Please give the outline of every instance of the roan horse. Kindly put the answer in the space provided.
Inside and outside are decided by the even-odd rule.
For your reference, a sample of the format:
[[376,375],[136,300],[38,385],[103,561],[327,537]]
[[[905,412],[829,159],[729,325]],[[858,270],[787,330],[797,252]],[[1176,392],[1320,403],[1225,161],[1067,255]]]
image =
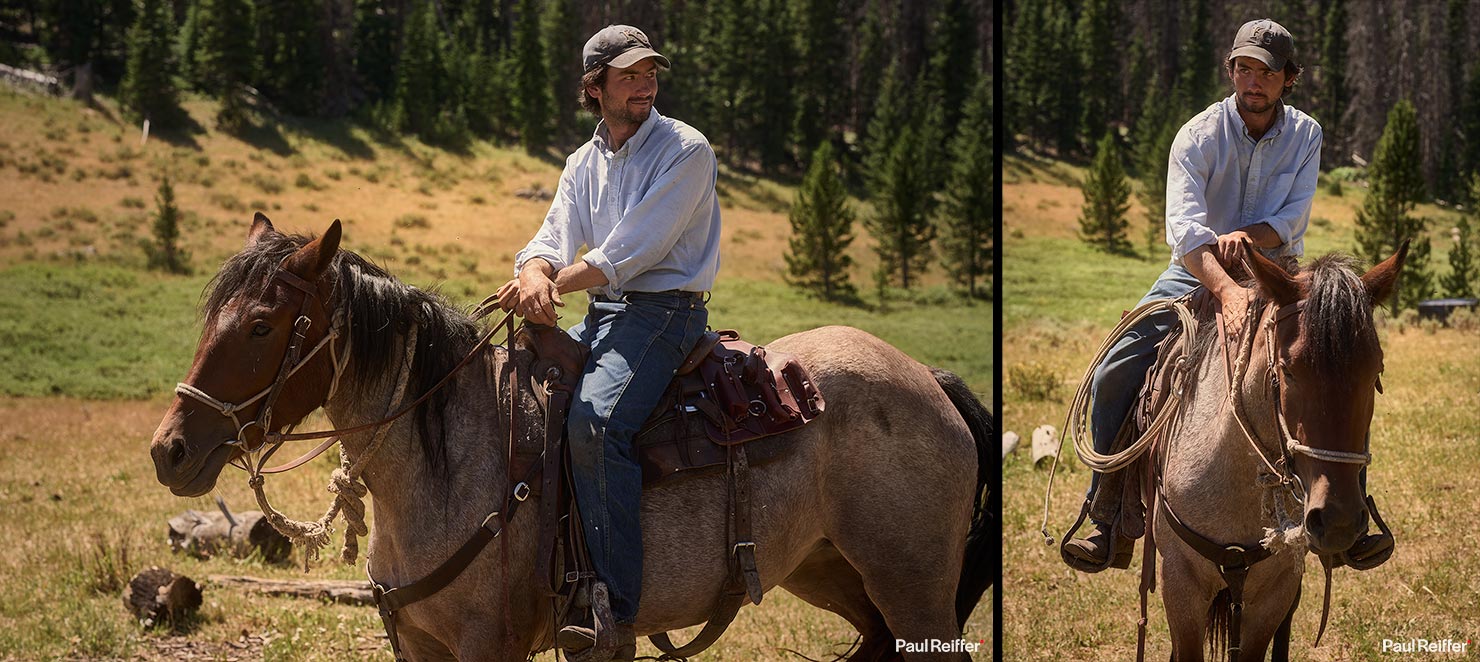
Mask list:
[[[1272,641],[1276,661],[1288,656],[1289,620],[1299,602],[1306,551],[1320,555],[1329,570],[1332,558],[1343,558],[1367,529],[1368,508],[1362,471],[1371,458],[1367,440],[1384,360],[1371,312],[1393,291],[1408,245],[1361,276],[1348,257],[1328,254],[1292,275],[1245,244],[1243,255],[1256,284],[1236,350],[1223,351],[1216,323],[1201,324],[1191,355],[1184,399],[1164,442],[1153,452],[1160,468],[1152,513],[1155,543],[1162,557],[1163,599],[1172,639],[1172,659],[1184,662],[1202,660],[1205,641],[1214,658],[1227,651],[1240,659],[1262,660]],[[1235,583],[1242,584],[1242,624],[1236,631],[1230,622]]]
[[[981,505],[989,455],[990,415],[955,376],[929,369],[867,333],[844,327],[825,327],[775,340],[768,347],[793,354],[805,364],[830,405],[825,417],[790,434],[788,455],[752,470],[755,539],[760,576],[766,590],[779,585],[805,601],[841,615],[861,633],[861,644],[851,659],[970,659],[966,653],[897,653],[895,642],[959,641],[965,620],[989,584],[994,532]],[[203,333],[189,374],[153,438],[151,450],[159,481],[180,496],[202,495],[213,488],[223,467],[321,405],[338,428],[376,421],[438,383],[478,341],[480,326],[436,296],[404,284],[340,245],[338,220],[318,239],[283,235],[258,213],[243,250],[223,265],[205,296]],[[366,570],[374,581],[393,588],[417,581],[446,559],[509,495],[504,442],[510,435],[510,365],[521,353],[490,345],[422,406],[393,424],[370,457],[371,430],[347,434],[340,443],[346,466],[360,466],[375,509]],[[535,578],[536,534],[533,515],[516,516],[451,586],[402,610],[396,622],[403,651],[413,659],[521,660],[551,645],[556,624]],[[727,573],[725,484],[723,475],[698,477],[645,491],[642,506],[645,573],[636,630],[640,636],[697,625],[710,615]],[[296,371],[283,356],[311,346]],[[279,372],[287,374],[279,392],[271,387]]]

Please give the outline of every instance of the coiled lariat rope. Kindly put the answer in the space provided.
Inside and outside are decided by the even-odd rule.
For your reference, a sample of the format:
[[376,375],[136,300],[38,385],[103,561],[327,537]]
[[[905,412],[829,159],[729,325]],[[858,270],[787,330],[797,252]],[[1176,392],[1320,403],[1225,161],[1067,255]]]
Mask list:
[[[1065,429],[1081,462],[1100,473],[1110,473],[1130,465],[1143,455],[1156,437],[1171,420],[1183,393],[1180,385],[1172,391],[1168,400],[1142,435],[1121,452],[1104,455],[1094,449],[1092,431],[1088,430],[1087,419],[1092,397],[1093,374],[1122,336],[1137,324],[1155,314],[1168,310],[1175,313],[1182,328],[1184,339],[1195,338],[1197,323],[1184,298],[1179,299],[1157,299],[1141,305],[1124,317],[1102,344],[1082,377],[1066,418]],[[1047,545],[1054,545],[1055,539],[1047,531],[1054,480],[1059,465],[1063,444],[1062,439],[1056,448],[1045,495],[1041,531]],[[1186,370],[1184,362],[1175,369],[1181,372]]]
[[[328,544],[333,528],[334,517],[342,515],[347,528],[339,560],[346,564],[355,564],[359,551],[358,538],[368,535],[363,499],[369,491],[360,478],[371,459],[387,440],[391,425],[383,424],[373,429],[371,440],[363,453],[352,461],[342,444],[340,448],[340,467],[334,470],[327,488],[335,497],[325,514],[316,521],[299,521],[288,518],[270,504],[265,492],[262,468],[266,458],[248,464],[250,476],[248,482],[268,522],[294,544],[303,547],[305,571],[311,561],[319,558],[319,550]],[[399,380],[386,406],[386,417],[394,412],[396,405],[402,401],[408,382],[417,343],[418,327],[412,324]]]

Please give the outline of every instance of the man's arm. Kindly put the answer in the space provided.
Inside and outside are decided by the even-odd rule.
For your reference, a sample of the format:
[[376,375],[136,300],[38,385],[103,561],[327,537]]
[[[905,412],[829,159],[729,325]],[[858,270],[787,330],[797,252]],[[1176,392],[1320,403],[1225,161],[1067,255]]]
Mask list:
[[[1240,242],[1247,239],[1259,248],[1268,249],[1277,248],[1285,243],[1284,239],[1267,223],[1261,222],[1217,237],[1216,246],[1216,254],[1218,261],[1226,268],[1241,259]],[[1187,261],[1191,254],[1183,259],[1185,264],[1191,272],[1193,267]],[[1203,248],[1212,247],[1212,244],[1205,244]]]
[[609,283],[619,289],[624,288],[627,281],[645,271],[668,255],[692,222],[698,206],[713,197],[717,173],[716,157],[708,144],[700,142],[686,145],[683,152],[650,186],[645,196],[628,211],[600,246],[593,247],[581,259],[603,273]]

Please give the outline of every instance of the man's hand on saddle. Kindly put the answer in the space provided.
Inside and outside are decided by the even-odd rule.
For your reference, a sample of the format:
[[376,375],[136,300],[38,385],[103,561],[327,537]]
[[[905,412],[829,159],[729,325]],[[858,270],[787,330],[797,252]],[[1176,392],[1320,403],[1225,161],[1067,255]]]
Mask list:
[[[1241,264],[1242,256],[1241,241],[1248,240],[1247,235],[1236,237],[1241,231],[1219,237],[1217,242],[1198,247],[1184,257],[1183,264],[1199,281],[1203,286],[1219,300],[1221,306],[1224,326],[1229,338],[1237,338],[1242,331],[1248,309],[1251,291],[1243,287],[1230,276],[1224,266],[1230,264]],[[1227,244],[1233,252],[1235,261],[1225,260],[1222,252],[1225,248],[1224,237],[1229,237]]]
[[[518,277],[504,284],[497,292],[501,309],[511,311],[533,323],[554,326],[557,319],[555,308],[564,306],[556,284],[545,271],[550,270],[549,264],[537,258],[521,269]],[[533,264],[537,260],[540,264]]]

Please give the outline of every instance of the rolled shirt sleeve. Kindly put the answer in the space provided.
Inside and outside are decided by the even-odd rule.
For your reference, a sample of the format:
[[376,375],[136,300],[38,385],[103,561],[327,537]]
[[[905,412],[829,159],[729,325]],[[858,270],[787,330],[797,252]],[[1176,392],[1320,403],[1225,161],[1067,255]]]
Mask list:
[[527,245],[515,255],[515,275],[532,258],[543,258],[557,271],[572,263],[579,248],[586,243],[586,239],[579,234],[583,224],[576,221],[582,212],[575,200],[575,180],[572,163],[568,159],[559,181],[551,206],[540,229]]
[[1166,194],[1166,239],[1172,250],[1172,262],[1180,262],[1184,256],[1200,246],[1216,242],[1217,233],[1209,227],[1207,189],[1212,161],[1206,151],[1209,141],[1199,139],[1189,126],[1184,126],[1177,134],[1170,152]]
[[692,222],[704,220],[704,215],[696,215],[696,210],[712,196],[715,189],[717,170],[715,155],[707,142],[687,143],[672,164],[655,180],[645,196],[629,210],[602,243],[585,254],[582,259],[603,272],[614,290],[621,290],[630,279],[644,272],[668,255]]

